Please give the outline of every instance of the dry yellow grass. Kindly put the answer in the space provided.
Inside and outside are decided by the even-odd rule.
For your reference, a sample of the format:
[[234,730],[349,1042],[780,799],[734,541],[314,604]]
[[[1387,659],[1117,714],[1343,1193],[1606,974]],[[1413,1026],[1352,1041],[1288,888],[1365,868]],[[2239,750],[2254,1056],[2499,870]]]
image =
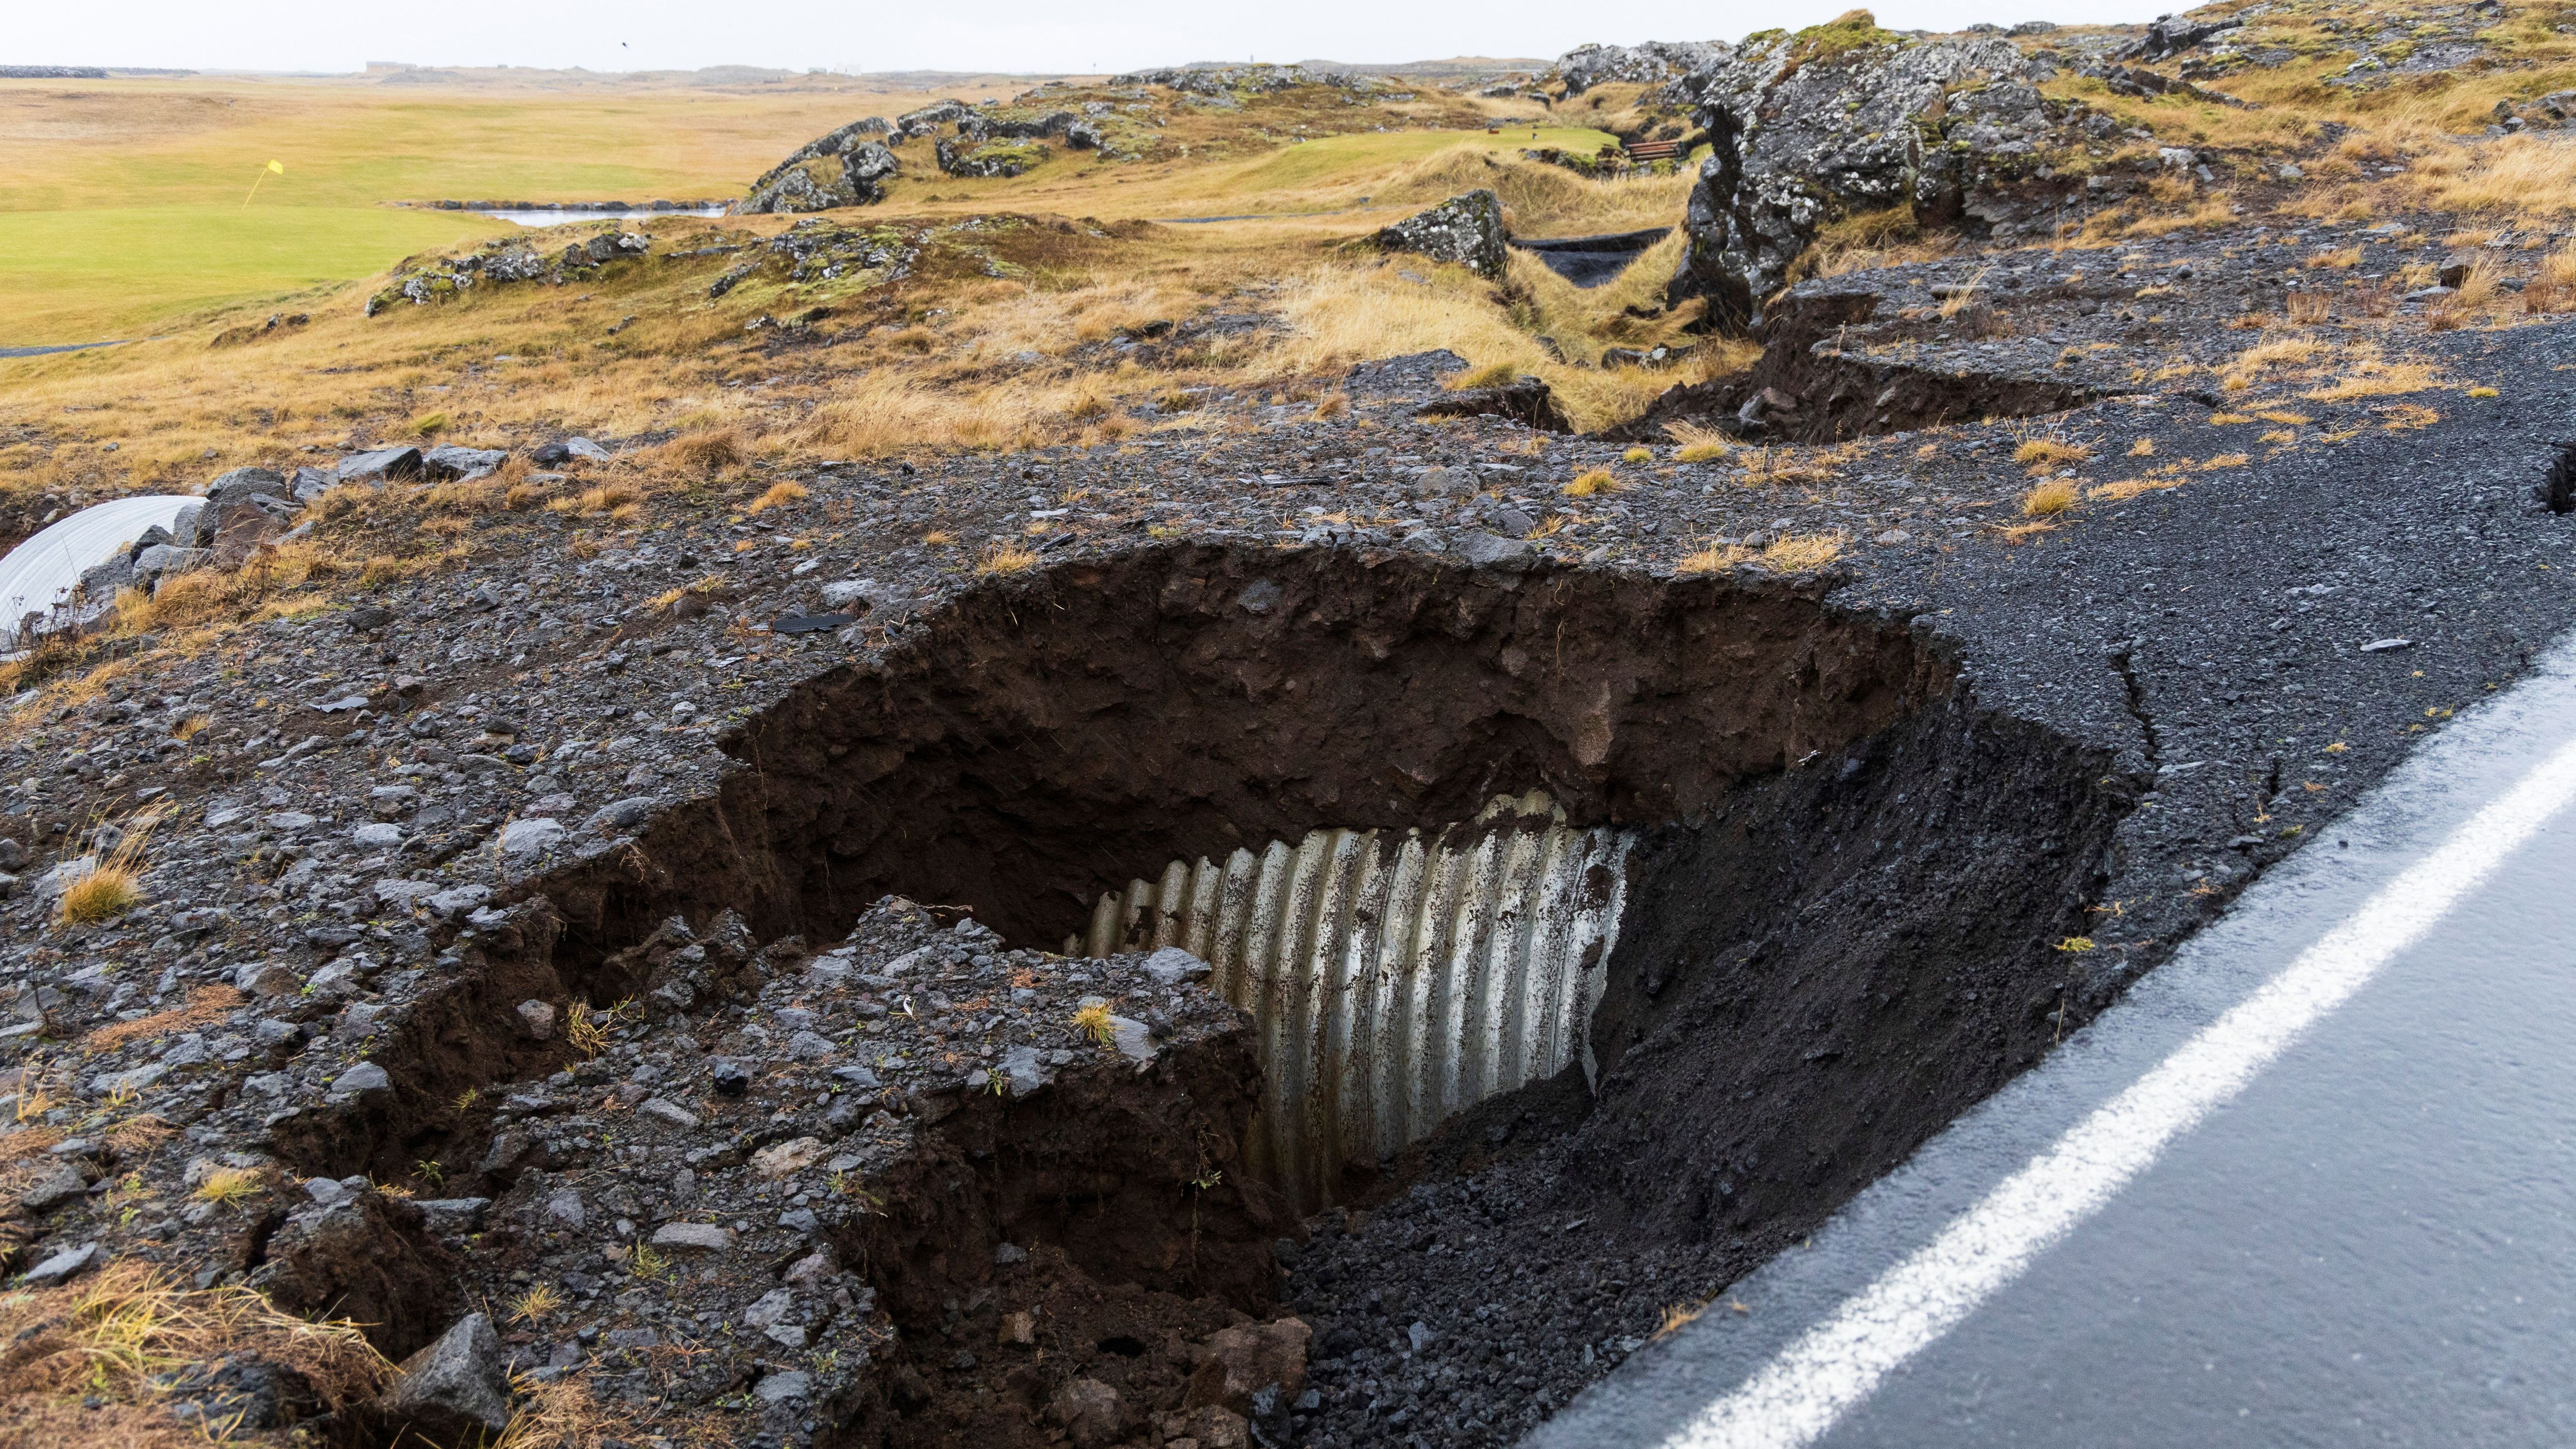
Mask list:
[[2133,498],[2146,492],[2166,490],[2182,486],[2183,479],[2177,476],[2159,476],[2155,477],[2122,479],[2096,486],[2087,491],[2087,498],[2098,501],[2118,502]]
[[93,1053],[109,1050],[132,1041],[149,1039],[223,1020],[246,1000],[240,991],[226,985],[208,985],[191,989],[185,1006],[125,1022],[113,1022],[95,1029],[81,1039],[83,1050]]
[[1698,575],[1719,572],[1751,561],[1755,554],[1755,550],[1739,545],[1726,545],[1701,549],[1685,556],[1676,563],[1676,573],[1683,575]]
[[2474,309],[2488,305],[2495,299],[2499,282],[2499,270],[2483,254],[2470,261],[2450,302],[2461,308]]
[[810,490],[803,485],[790,481],[782,481],[772,485],[746,507],[746,513],[754,515],[802,501],[810,497]]
[[1629,485],[1610,470],[1597,468],[1584,471],[1564,486],[1564,492],[1571,497],[1587,497],[1623,491]]
[[2360,360],[2349,374],[2337,382],[2300,394],[2309,400],[2321,402],[2339,402],[2374,397],[2394,396],[2436,389],[2446,385],[2433,364],[2413,361],[2392,362],[2371,356]]
[[1500,362],[1480,367],[1465,369],[1449,377],[1442,385],[1452,390],[1465,391],[1508,386],[1522,375],[1519,366],[1509,362]]
[[2092,459],[2093,451],[2089,446],[2052,439],[2029,439],[2018,445],[2013,454],[2014,461],[2026,465],[2034,475],[2081,464]]
[[469,515],[493,512],[505,505],[507,486],[491,480],[479,480],[472,482],[448,482],[431,487],[422,497],[422,505],[431,512]]
[[1096,1002],[1078,1008],[1070,1023],[1076,1033],[1100,1045],[1108,1045],[1114,1038],[1115,1030],[1111,1012],[1105,1004]]
[[1822,568],[1836,560],[1849,542],[1850,534],[1842,529],[1814,533],[1785,535],[1767,544],[1755,562],[1766,569],[1781,573],[1807,572]]
[[1733,451],[1734,444],[1727,434],[1706,425],[1685,420],[1668,423],[1664,432],[1676,445],[1675,460],[1686,463],[1703,463],[1721,460]]
[[1037,567],[1040,561],[1040,554],[1034,549],[1012,544],[993,544],[984,549],[975,566],[975,573],[986,576],[1009,576],[1027,572]]
[[327,1411],[367,1398],[390,1377],[393,1368],[348,1321],[315,1323],[275,1309],[254,1289],[236,1286],[191,1290],[158,1269],[128,1258],[60,1287],[15,1291],[0,1297],[0,1337],[11,1349],[0,1369],[0,1442],[84,1449],[157,1449],[208,1443],[219,1424],[194,1425],[175,1416],[170,1405],[173,1371],[233,1354],[267,1361],[298,1374]]
[[664,461],[688,473],[710,474],[741,464],[747,456],[741,433],[730,426],[703,431],[687,433],[662,445],[658,451]]
[[67,927],[97,924],[119,917],[142,903],[143,895],[138,873],[130,863],[118,861],[111,857],[74,882],[61,896],[57,914],[58,924]]
[[2049,479],[2034,486],[2022,496],[2019,506],[2021,514],[2026,517],[2041,517],[2063,513],[2075,505],[2078,495],[2076,484],[2069,479]]
[[1945,231],[1922,232],[1909,206],[1897,206],[1828,223],[1820,230],[1812,246],[1791,266],[1790,279],[1839,276],[1857,271],[1940,259],[1956,252],[1959,238]]
[[2244,372],[2255,373],[2277,366],[2307,363],[2317,357],[2324,347],[2316,338],[2303,335],[2288,335],[2267,340],[2241,352],[2235,360],[2234,367]]
[[608,1032],[619,1014],[619,1008],[613,1007],[604,1011],[585,1001],[576,1001],[569,1004],[563,1013],[564,1039],[567,1045],[587,1058],[597,1056],[609,1046]]
[[2397,196],[2453,213],[2553,216],[2576,212],[2576,168],[2571,166],[2565,138],[2551,133],[2526,133],[2464,145],[2450,135],[2416,142],[2421,152],[2394,186]]
[[1962,284],[1956,285],[1950,293],[1939,305],[1938,312],[1944,320],[1953,320],[1974,304],[1977,295],[1992,267],[1981,267]]
[[2544,256],[2533,277],[2523,289],[2523,302],[2527,311],[2537,315],[2576,308],[2576,246],[2563,245]]
[[207,1172],[191,1194],[194,1199],[221,1207],[237,1207],[259,1194],[266,1180],[258,1169],[219,1167]]
[[550,1284],[539,1283],[530,1287],[511,1303],[508,1321],[535,1324],[557,1312],[562,1306],[562,1298]]

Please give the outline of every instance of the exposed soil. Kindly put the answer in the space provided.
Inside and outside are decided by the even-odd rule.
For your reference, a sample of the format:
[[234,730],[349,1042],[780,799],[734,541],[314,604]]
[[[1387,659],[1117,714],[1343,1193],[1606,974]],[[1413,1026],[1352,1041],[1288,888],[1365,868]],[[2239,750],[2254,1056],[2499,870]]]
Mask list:
[[1664,441],[1667,425],[1681,420],[1716,424],[1750,439],[1768,442],[1821,443],[1977,421],[2061,412],[2097,400],[2100,390],[2052,378],[1980,368],[1969,358],[1947,358],[1927,363],[1881,360],[1839,347],[1851,328],[1874,320],[1882,295],[1873,289],[1830,290],[1820,288],[1792,290],[1767,311],[1762,329],[1763,356],[1742,375],[1672,388],[1638,417],[1600,433],[1609,441]]
[[1700,1301],[1689,1285],[1729,1281],[1799,1237],[1965,1108],[2038,1058],[2068,1022],[2089,1014],[2055,945],[2083,929],[2104,879],[2109,842],[2136,789],[2099,754],[1954,700],[1792,771],[1744,785],[1702,819],[1656,832],[1631,862],[1636,878],[1593,1038],[1605,1067],[1597,1099],[1583,1097],[1579,1078],[1485,1105],[1424,1158],[1442,1166],[1383,1212],[1332,1219],[1301,1260],[1290,1290],[1319,1333],[1317,1444],[1507,1444],[1639,1341],[1636,1325]]
[[1470,817],[1492,795],[1545,788],[1577,822],[1661,823],[1706,806],[1734,783],[1883,728],[1944,689],[1947,668],[1897,624],[1823,607],[1810,591],[1716,580],[1663,581],[1543,567],[1517,573],[1326,553],[1283,556],[1180,546],[1141,551],[969,595],[881,668],[828,673],[746,726],[725,748],[749,764],[714,801],[665,815],[631,853],[603,857],[541,884],[572,926],[574,956],[607,950],[665,916],[741,909],[759,936],[835,934],[860,905],[891,889],[924,901],[972,903],[978,918],[1017,942],[1055,944],[1085,924],[1097,896],[1170,861],[1333,827],[1432,826]]
[[[1066,1076],[1029,1104],[969,1098],[896,1173],[872,1180],[887,1205],[833,1235],[840,1260],[861,1265],[900,1336],[880,1354],[883,1373],[827,1442],[864,1445],[1047,1444],[1042,1410],[1076,1374],[1113,1387],[1130,1416],[1179,1410],[1195,1364],[1188,1346],[1242,1321],[1281,1314],[1272,1241],[1304,1233],[1274,1193],[1194,1192],[1190,1184],[1217,1174],[1245,1183],[1238,1144],[1258,1091],[1249,1032],[1237,1029],[1173,1054],[1171,1070],[1146,1079],[1115,1065]],[[996,1349],[1005,1312],[1030,1312],[1036,1326],[1028,1355]],[[1004,1244],[1026,1255],[997,1262]]]

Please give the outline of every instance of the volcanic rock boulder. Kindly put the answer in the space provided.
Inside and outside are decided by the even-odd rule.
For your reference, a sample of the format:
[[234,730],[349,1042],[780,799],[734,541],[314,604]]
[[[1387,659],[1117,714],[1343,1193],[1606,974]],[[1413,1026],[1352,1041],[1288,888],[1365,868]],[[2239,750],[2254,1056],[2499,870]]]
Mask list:
[[1051,155],[1048,147],[1022,137],[1002,136],[985,137],[963,130],[957,137],[941,137],[933,144],[939,168],[951,176],[997,178],[1021,175]]
[[1523,375],[1504,385],[1451,392],[1424,403],[1415,409],[1416,417],[1451,417],[1500,416],[1536,429],[1555,432],[1572,432],[1573,426],[1545,380],[1533,376]]
[[903,114],[894,121],[894,134],[900,137],[917,137],[935,134],[940,125],[960,123],[973,114],[974,108],[960,100],[948,99]]
[[2164,60],[2199,46],[2218,34],[2241,27],[2245,22],[2239,16],[2200,21],[2169,13],[2154,20],[2139,40],[2117,52],[2117,58],[2152,62]]
[[439,1338],[404,1361],[401,1375],[379,1400],[379,1409],[414,1436],[445,1443],[479,1442],[485,1433],[500,1433],[510,1421],[510,1394],[500,1341],[487,1315],[479,1312],[466,1315]]
[[886,135],[892,127],[883,118],[871,117],[847,124],[797,150],[754,182],[737,209],[745,214],[810,212],[835,207],[874,204],[885,197],[884,183],[899,173],[898,159],[883,142],[870,138]]
[[1506,267],[1507,239],[1499,198],[1491,189],[1480,189],[1448,200],[1420,214],[1384,228],[1376,234],[1376,243],[1385,250],[1414,252],[1438,261],[1460,264],[1487,278],[1501,278]]
[[392,273],[388,284],[369,296],[362,309],[371,318],[398,304],[429,305],[449,300],[474,287],[543,281],[552,284],[593,277],[609,262],[640,256],[650,250],[650,237],[642,233],[613,230],[570,244],[550,260],[521,237],[494,238],[472,253],[451,257],[432,254],[408,261]]
[[284,477],[275,470],[254,467],[231,470],[212,481],[195,521],[191,544],[197,549],[211,549],[218,562],[235,566],[261,543],[292,526],[290,522],[303,508]]
[[1669,81],[1717,61],[1726,48],[1723,44],[1692,42],[1648,42],[1635,46],[1588,44],[1561,55],[1554,66],[1569,99],[1605,82],[1658,83]]
[[1758,318],[1762,302],[1794,278],[1791,269],[1824,227],[1845,217],[1905,207],[1920,225],[1952,225],[2005,239],[2043,228],[2069,188],[2050,161],[2072,143],[2075,109],[2040,97],[2029,62],[2004,38],[1972,35],[1915,39],[1878,29],[1865,11],[1828,25],[1715,50],[1717,58],[1666,90],[1691,104],[1713,147],[1686,207],[1688,250],[1670,288],[1673,299],[1705,295],[1713,322],[1727,329],[1747,327]]

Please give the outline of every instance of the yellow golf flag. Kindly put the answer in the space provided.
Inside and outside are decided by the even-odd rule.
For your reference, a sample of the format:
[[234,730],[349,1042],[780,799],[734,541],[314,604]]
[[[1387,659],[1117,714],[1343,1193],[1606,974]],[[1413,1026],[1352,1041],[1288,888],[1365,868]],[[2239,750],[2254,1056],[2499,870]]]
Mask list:
[[258,189],[268,174],[284,175],[285,169],[280,161],[271,159],[255,178],[253,186],[242,204],[245,208],[255,196]]

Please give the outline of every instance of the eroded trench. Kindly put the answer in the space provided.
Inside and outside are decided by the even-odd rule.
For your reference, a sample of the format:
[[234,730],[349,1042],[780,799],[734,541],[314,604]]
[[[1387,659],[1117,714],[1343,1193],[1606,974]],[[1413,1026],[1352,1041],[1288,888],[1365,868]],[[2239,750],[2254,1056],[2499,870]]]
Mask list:
[[[1686,421],[1717,426],[1751,440],[1817,445],[1987,419],[2038,416],[2071,410],[2101,400],[2099,391],[2062,380],[1980,368],[1970,354],[1954,354],[1947,365],[1869,357],[1865,348],[1845,346],[1850,330],[1879,322],[1880,295],[1866,291],[1823,291],[1777,298],[1761,324],[1764,353],[1746,373],[1668,389],[1644,413],[1599,434],[1610,441],[1663,441],[1669,424]],[[1983,309],[1971,309],[1969,322],[1985,317]]]
[[[725,747],[742,763],[714,797],[669,810],[627,850],[555,872],[469,980],[422,1012],[393,1050],[397,1092],[279,1135],[305,1172],[391,1171],[425,1157],[477,1161],[490,1130],[453,1101],[463,1089],[551,1071],[550,1050],[511,1030],[510,1005],[528,997],[610,999],[656,986],[645,944],[668,918],[744,924],[738,972],[661,1011],[675,1032],[759,975],[762,943],[835,941],[887,894],[970,914],[1010,943],[1080,958],[1179,946],[1213,964],[1206,985],[1249,1014],[1233,1046],[1103,1092],[1143,1131],[1112,1130],[1076,1090],[1020,1103],[887,1091],[884,1107],[955,1143],[924,1188],[874,1221],[878,1285],[900,1333],[877,1361],[912,1386],[833,1405],[845,1443],[1043,1442],[1046,1389],[949,1366],[943,1339],[996,1241],[1048,1242],[1091,1280],[1281,1314],[1273,1242],[1494,1161],[1503,1123],[1534,1124],[1511,1147],[1586,1211],[1591,1253],[1724,1237],[1749,1254],[1791,1239],[2048,1048],[2066,1005],[2061,937],[2080,932],[2133,787],[2101,753],[1976,705],[1935,640],[1894,620],[1832,607],[1814,587],[1547,568],[1515,573],[1349,555],[1171,546],[1075,564],[964,596],[879,665],[829,672],[745,726]],[[438,1262],[424,1251],[417,1272],[374,1266],[397,1349],[436,1330]],[[1321,1323],[1358,1321],[1412,1270],[1390,1260],[1373,1281],[1306,1291],[1294,1307]],[[1077,1155],[1088,1175],[1087,1220],[1038,1179]],[[1156,1137],[1194,1133],[1222,1150],[1194,1164]],[[1213,1159],[1234,1173],[1220,1192],[1182,1191]],[[1190,1261],[1234,1266],[1173,1275],[1185,1201]],[[1025,1433],[991,1417],[993,1401],[1027,1405]],[[506,1171],[453,1189],[504,1192]]]

